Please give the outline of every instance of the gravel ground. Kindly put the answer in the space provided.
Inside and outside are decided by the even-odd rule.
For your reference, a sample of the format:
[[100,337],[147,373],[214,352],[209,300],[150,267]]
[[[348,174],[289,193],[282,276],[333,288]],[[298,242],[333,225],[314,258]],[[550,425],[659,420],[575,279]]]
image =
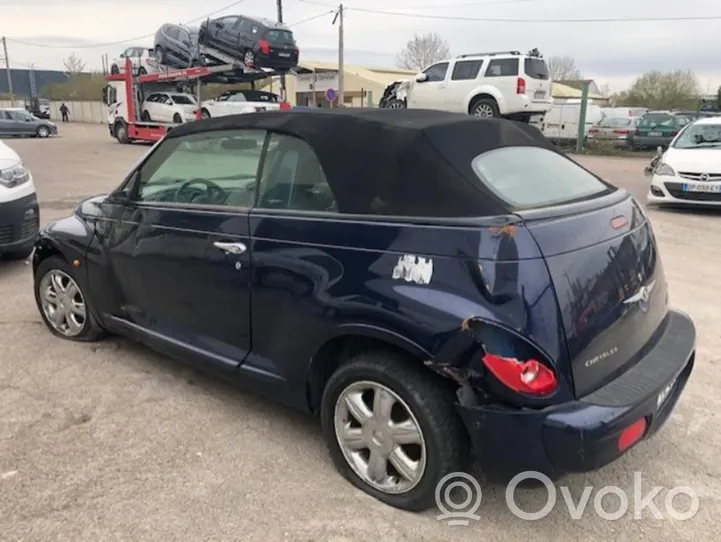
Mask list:
[[[54,339],[41,323],[32,298],[30,267],[22,262],[0,262],[2,354],[0,366],[0,536],[5,541],[136,541],[323,540],[575,540],[711,540],[718,524],[721,468],[714,458],[721,447],[718,412],[721,400],[713,377],[721,342],[715,323],[720,311],[711,292],[721,290],[721,243],[721,218],[715,212],[650,210],[671,291],[671,303],[693,315],[699,332],[696,370],[675,413],[657,437],[638,446],[617,463],[592,474],[574,476],[562,481],[577,504],[586,485],[593,488],[582,519],[572,519],[559,488],[557,503],[545,518],[528,522],[514,516],[506,506],[503,486],[485,486],[479,517],[467,526],[451,526],[436,519],[437,510],[418,515],[393,510],[354,489],[333,470],[316,421],[196,373],[126,341],[117,338],[88,346]],[[78,199],[112,189],[148,147],[121,145],[109,139],[105,126],[61,125],[61,137],[45,140],[8,140],[34,172],[44,223],[68,214]],[[578,159],[595,172],[643,198],[647,182],[642,173],[647,159],[584,157]],[[688,522],[671,519],[663,503],[669,488],[688,485],[698,496],[701,508]],[[629,495],[629,511],[616,521],[605,520],[594,509],[594,497],[606,485],[617,485]],[[655,485],[665,488],[653,500],[665,518],[655,519],[647,508],[638,519],[634,517],[634,472],[641,472],[644,495]],[[525,511],[538,511],[547,500],[545,489],[518,490],[517,502]],[[611,494],[601,501],[608,512],[618,511],[620,500]],[[688,511],[690,499],[681,495],[674,499],[675,510]]]

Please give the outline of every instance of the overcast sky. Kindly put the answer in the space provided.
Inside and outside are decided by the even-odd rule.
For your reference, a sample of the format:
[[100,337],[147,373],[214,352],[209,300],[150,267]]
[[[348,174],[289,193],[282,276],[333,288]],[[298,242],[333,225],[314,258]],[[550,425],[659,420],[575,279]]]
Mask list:
[[[639,74],[652,69],[691,69],[696,72],[702,90],[714,92],[721,83],[721,0],[605,0],[601,2],[574,0],[445,0],[347,0],[345,19],[345,62],[377,66],[394,66],[397,53],[414,33],[436,32],[448,41],[453,54],[490,50],[539,48],[545,56],[572,55],[584,75],[616,89],[625,88]],[[190,22],[231,4],[230,0],[0,0],[0,32],[8,37],[8,55],[13,65],[20,68],[33,63],[37,69],[62,69],[62,59],[75,52],[90,67],[101,68],[101,54],[107,53],[112,59],[129,45],[152,45],[152,34],[165,22]],[[303,59],[334,62],[337,58],[338,35],[330,13],[332,0],[283,0],[285,22],[293,26]],[[274,0],[244,0],[214,16],[237,13],[275,18],[276,10]],[[543,22],[558,19],[627,19],[645,17],[704,17],[704,20],[599,22]],[[465,20],[470,18],[527,20],[536,22],[496,22]],[[390,12],[394,13],[371,13],[353,8]],[[124,41],[107,47],[102,44]],[[318,15],[316,20],[301,22]]]

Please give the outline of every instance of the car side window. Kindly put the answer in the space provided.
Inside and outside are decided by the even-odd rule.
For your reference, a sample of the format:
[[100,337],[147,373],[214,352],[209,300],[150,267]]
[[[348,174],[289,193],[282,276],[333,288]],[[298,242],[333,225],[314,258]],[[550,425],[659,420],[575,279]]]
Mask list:
[[477,77],[483,63],[483,60],[468,60],[466,61],[457,61],[454,66],[451,78],[451,80],[471,80]]
[[242,33],[249,33],[253,24],[247,19],[240,19],[239,22],[238,26],[238,30]]
[[8,111],[5,113],[7,113],[11,120],[20,121],[24,121],[27,119],[31,116],[23,111]]
[[519,62],[517,58],[508,58],[504,59],[497,59],[491,60],[485,74],[486,77],[491,77],[514,76],[518,75]]
[[424,72],[427,76],[427,82],[439,82],[445,80],[446,74],[449,64],[448,62],[443,62],[432,65],[424,70]]
[[336,201],[316,154],[307,142],[297,137],[279,134],[270,134],[260,182],[257,207],[265,209],[280,209],[304,211],[337,212]]
[[164,140],[148,157],[139,169],[135,201],[150,203],[169,203],[191,205],[208,205],[250,208],[255,200],[254,193],[263,144],[266,134],[265,130],[250,130],[239,129],[199,133]]
[[245,102],[247,101],[243,93],[241,92],[237,92],[239,93],[234,94],[229,97],[228,101],[235,102]]

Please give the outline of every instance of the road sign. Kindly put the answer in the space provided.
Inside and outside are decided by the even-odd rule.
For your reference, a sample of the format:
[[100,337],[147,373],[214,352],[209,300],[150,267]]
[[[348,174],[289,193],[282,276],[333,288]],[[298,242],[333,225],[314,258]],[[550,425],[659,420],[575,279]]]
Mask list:
[[336,90],[332,88],[328,88],[325,92],[325,98],[328,102],[332,102],[336,100],[337,96],[337,94]]

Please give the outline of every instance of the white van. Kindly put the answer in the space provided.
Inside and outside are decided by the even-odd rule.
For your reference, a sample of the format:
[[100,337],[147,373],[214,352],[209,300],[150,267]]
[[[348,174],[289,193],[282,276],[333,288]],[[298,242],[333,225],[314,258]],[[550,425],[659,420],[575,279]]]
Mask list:
[[[539,128],[548,139],[555,142],[568,142],[575,141],[578,135],[581,107],[580,103],[554,104],[550,111],[542,117],[533,120],[532,124]],[[586,110],[586,114],[584,134],[587,135],[590,128],[602,119],[603,115],[599,106],[588,104]]]
[[31,254],[39,227],[39,208],[34,184],[31,173],[23,164],[19,156],[9,147],[0,140],[0,257],[7,259],[23,259]]

